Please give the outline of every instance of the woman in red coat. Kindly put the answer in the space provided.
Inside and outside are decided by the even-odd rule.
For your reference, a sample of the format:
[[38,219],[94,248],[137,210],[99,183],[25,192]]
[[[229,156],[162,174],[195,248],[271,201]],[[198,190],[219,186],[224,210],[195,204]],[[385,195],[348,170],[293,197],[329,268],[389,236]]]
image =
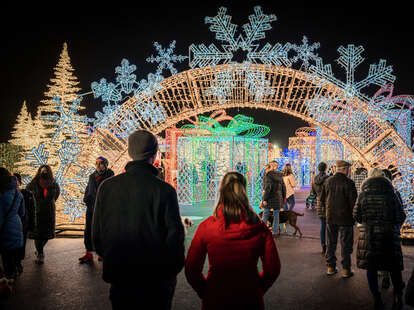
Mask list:
[[[265,224],[260,220],[249,203],[246,191],[246,180],[240,173],[230,172],[224,176],[221,184],[219,201],[214,211],[214,215],[209,217],[199,225],[188,252],[185,264],[185,274],[188,281],[202,300],[202,309],[206,310],[233,309],[239,310],[244,309],[249,310],[264,309],[263,295],[274,283],[280,272],[280,261],[272,234]],[[209,259],[209,269],[207,277],[203,275],[202,270],[207,254]],[[257,266],[259,257],[262,261],[263,271],[259,272]]]

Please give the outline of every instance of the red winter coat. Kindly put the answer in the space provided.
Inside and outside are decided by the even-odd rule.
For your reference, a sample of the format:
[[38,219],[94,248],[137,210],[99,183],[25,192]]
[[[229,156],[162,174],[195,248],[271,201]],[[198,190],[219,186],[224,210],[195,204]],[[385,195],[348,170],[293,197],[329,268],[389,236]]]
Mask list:
[[[272,286],[279,274],[281,266],[277,250],[271,232],[261,220],[256,224],[248,224],[244,222],[231,224],[225,229],[223,215],[219,210],[218,219],[211,216],[200,224],[195,234],[188,252],[185,264],[185,274],[188,281],[202,300],[202,309],[207,310],[214,309],[239,310],[244,309],[249,310],[264,309],[263,294]],[[207,277],[203,275],[202,271],[207,253],[209,261],[209,269]],[[259,273],[257,267],[259,256],[262,261],[263,271]]]

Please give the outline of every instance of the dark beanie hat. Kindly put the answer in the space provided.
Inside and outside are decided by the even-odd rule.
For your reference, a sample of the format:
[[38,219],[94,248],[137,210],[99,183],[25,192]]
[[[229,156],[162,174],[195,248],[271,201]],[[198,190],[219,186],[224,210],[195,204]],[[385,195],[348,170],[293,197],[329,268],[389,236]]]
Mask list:
[[150,132],[146,130],[136,130],[129,136],[128,141],[128,153],[132,160],[146,160],[156,154],[158,150],[158,142],[156,137]]
[[320,162],[318,166],[318,171],[324,172],[327,168],[327,164],[324,162]]

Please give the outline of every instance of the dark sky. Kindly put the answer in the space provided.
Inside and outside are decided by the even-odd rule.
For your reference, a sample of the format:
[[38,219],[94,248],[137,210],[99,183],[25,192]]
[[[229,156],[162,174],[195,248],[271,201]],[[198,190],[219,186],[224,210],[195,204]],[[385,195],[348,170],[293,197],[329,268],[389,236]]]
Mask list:
[[[10,19],[1,19],[0,24],[2,42],[0,46],[1,89],[0,142],[6,142],[23,101],[27,101],[29,110],[34,114],[53,73],[53,69],[56,65],[64,42],[68,43],[70,57],[83,92],[90,92],[90,83],[104,77],[109,81],[115,81],[114,71],[124,57],[137,66],[137,79],[145,78],[148,73],[156,71],[156,64],[147,64],[144,59],[155,53],[153,42],[157,41],[164,47],[176,39],[176,54],[188,55],[188,47],[191,43],[208,45],[212,43],[221,48],[220,44],[204,22],[205,16],[216,16],[219,6],[226,6],[233,23],[239,25],[239,30],[253,12],[253,7],[260,4],[265,14],[275,14],[278,20],[272,23],[272,30],[266,32],[266,39],[258,42],[262,48],[267,41],[272,44],[289,42],[299,44],[305,34],[311,43],[320,41],[321,47],[317,51],[326,63],[331,63],[336,76],[344,79],[343,70],[334,62],[338,57],[337,48],[341,45],[364,45],[365,62],[358,67],[357,79],[362,79],[368,74],[369,64],[376,63],[382,58],[392,65],[397,77],[394,94],[414,94],[412,79],[414,49],[411,42],[414,38],[411,11],[406,2],[396,1],[385,7],[378,4],[362,8],[355,4],[348,3],[341,7],[314,5],[316,1],[292,2],[295,6],[289,7],[277,1],[268,2],[260,1],[224,1],[220,2],[206,1],[196,1],[192,7],[170,2],[169,7],[154,0],[153,7],[131,7],[108,5],[108,11],[94,7],[79,6],[53,12],[49,7],[47,11],[34,14],[28,10],[24,11],[16,9],[8,12]],[[255,116],[255,122],[271,126],[272,132],[269,139],[283,147],[287,147],[287,137],[293,135],[296,128],[305,125],[301,120],[275,112],[241,109],[228,112],[234,116],[237,112]],[[81,103],[86,106],[90,117],[102,104],[100,100],[95,100],[90,94]],[[175,66],[180,71],[188,69],[188,62]],[[165,77],[169,76],[169,72],[164,71]]]

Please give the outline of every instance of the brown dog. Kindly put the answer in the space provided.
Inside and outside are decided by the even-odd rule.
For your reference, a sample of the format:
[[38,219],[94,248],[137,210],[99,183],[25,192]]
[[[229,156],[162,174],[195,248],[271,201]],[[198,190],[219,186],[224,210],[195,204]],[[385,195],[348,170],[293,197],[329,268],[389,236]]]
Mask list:
[[[302,214],[301,214],[294,211],[286,210],[281,210],[279,214],[279,224],[287,223],[296,229],[293,235],[296,235],[297,232],[299,232],[301,238],[303,234],[300,229],[297,225],[297,217],[300,216],[304,216],[303,212]],[[267,225],[270,227],[272,227],[274,217],[273,216],[273,210],[270,210],[270,214]],[[263,218],[263,212],[262,210],[259,214],[259,218]]]

